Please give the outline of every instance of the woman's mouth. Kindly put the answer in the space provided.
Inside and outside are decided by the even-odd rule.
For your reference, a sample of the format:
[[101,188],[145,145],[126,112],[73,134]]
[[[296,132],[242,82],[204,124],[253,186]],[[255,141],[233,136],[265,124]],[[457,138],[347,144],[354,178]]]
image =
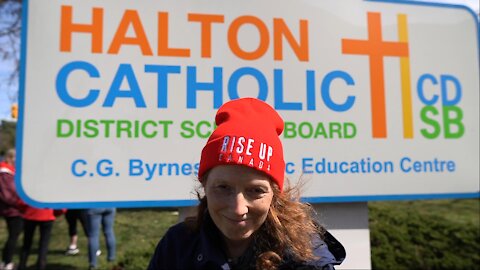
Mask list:
[[226,219],[230,222],[237,225],[246,225],[248,219],[240,218],[232,218],[225,216],[224,215],[225,219]]

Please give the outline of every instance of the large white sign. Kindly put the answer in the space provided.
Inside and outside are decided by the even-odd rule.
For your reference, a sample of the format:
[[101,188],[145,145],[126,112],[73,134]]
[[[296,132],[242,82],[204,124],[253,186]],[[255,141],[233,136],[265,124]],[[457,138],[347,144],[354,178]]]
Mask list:
[[407,2],[344,0],[178,1],[149,1],[107,0],[103,1],[31,0],[24,3],[19,138],[18,190],[24,199],[33,205],[62,207],[121,206],[182,206],[195,204],[196,176],[201,149],[214,128],[214,113],[224,102],[241,97],[251,96],[268,101],[285,119],[284,143],[287,175],[292,183],[305,178],[304,198],[310,202],[355,201],[410,198],[479,197],[479,38],[477,16],[465,7]]

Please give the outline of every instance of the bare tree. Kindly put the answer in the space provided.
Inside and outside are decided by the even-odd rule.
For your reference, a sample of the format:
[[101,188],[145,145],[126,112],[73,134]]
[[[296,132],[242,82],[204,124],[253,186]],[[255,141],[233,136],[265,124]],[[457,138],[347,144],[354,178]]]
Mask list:
[[4,65],[6,67],[10,67],[10,71],[8,75],[0,81],[0,91],[6,91],[11,103],[17,102],[18,96],[18,82],[20,66],[20,45],[21,23],[21,15],[22,5],[21,0],[0,0],[0,61],[1,61],[0,65]]

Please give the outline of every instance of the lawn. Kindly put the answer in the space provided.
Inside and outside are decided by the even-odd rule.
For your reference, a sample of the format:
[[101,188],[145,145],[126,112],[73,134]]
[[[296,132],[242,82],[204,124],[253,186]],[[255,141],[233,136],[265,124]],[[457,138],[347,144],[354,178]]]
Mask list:
[[[375,269],[479,269],[480,259],[478,253],[480,249],[480,200],[476,199],[466,200],[439,200],[376,202],[369,203],[372,252],[372,264]],[[99,259],[99,269],[126,269],[130,270],[145,269],[157,243],[168,227],[177,222],[178,218],[177,212],[170,209],[119,209],[115,221],[115,229],[117,241],[117,259],[115,263],[107,263],[105,254],[106,250],[102,235],[101,240],[101,249],[103,253]],[[80,230],[79,239],[80,254],[73,256],[65,256],[64,253],[68,243],[67,222],[63,216],[56,221],[54,225],[48,258],[48,268],[53,270],[86,269],[88,265],[86,242],[84,234]],[[5,223],[0,221],[0,249],[5,242],[6,232]],[[34,244],[34,252],[29,259],[29,265],[33,266],[36,259],[35,248]],[[35,242],[39,241],[37,234]],[[20,238],[19,249],[22,244]],[[14,260],[18,262],[18,255]]]
[[[117,260],[115,264],[107,263],[106,256],[106,249],[103,234],[100,239],[102,254],[99,258],[98,269],[111,269],[116,265],[123,265],[125,269],[145,269],[157,243],[168,228],[178,220],[178,214],[173,211],[154,209],[118,209],[115,221],[115,230],[117,245]],[[87,240],[78,223],[79,235],[79,242],[80,254],[73,256],[65,256],[64,254],[69,242],[67,221],[63,215],[55,221],[49,248],[48,260],[48,269],[57,270],[65,270],[88,269],[87,244]],[[33,254],[29,257],[29,269],[34,269],[34,265],[36,261],[36,245],[38,241],[39,234],[37,230],[32,251]],[[6,229],[5,222],[0,222],[0,248],[3,248],[6,236]],[[18,249],[21,247],[22,239],[19,240]],[[18,256],[13,259],[18,262]]]

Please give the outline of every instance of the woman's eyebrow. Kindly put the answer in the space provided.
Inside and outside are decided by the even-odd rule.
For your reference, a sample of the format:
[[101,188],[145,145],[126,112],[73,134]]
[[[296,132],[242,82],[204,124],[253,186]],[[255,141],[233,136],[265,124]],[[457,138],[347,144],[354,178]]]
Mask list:
[[258,182],[253,182],[249,184],[249,186],[254,187],[260,187],[268,189],[269,187],[270,186],[266,183]]
[[222,177],[217,177],[215,178],[210,179],[211,182],[213,182],[213,184],[225,184],[229,182]]

